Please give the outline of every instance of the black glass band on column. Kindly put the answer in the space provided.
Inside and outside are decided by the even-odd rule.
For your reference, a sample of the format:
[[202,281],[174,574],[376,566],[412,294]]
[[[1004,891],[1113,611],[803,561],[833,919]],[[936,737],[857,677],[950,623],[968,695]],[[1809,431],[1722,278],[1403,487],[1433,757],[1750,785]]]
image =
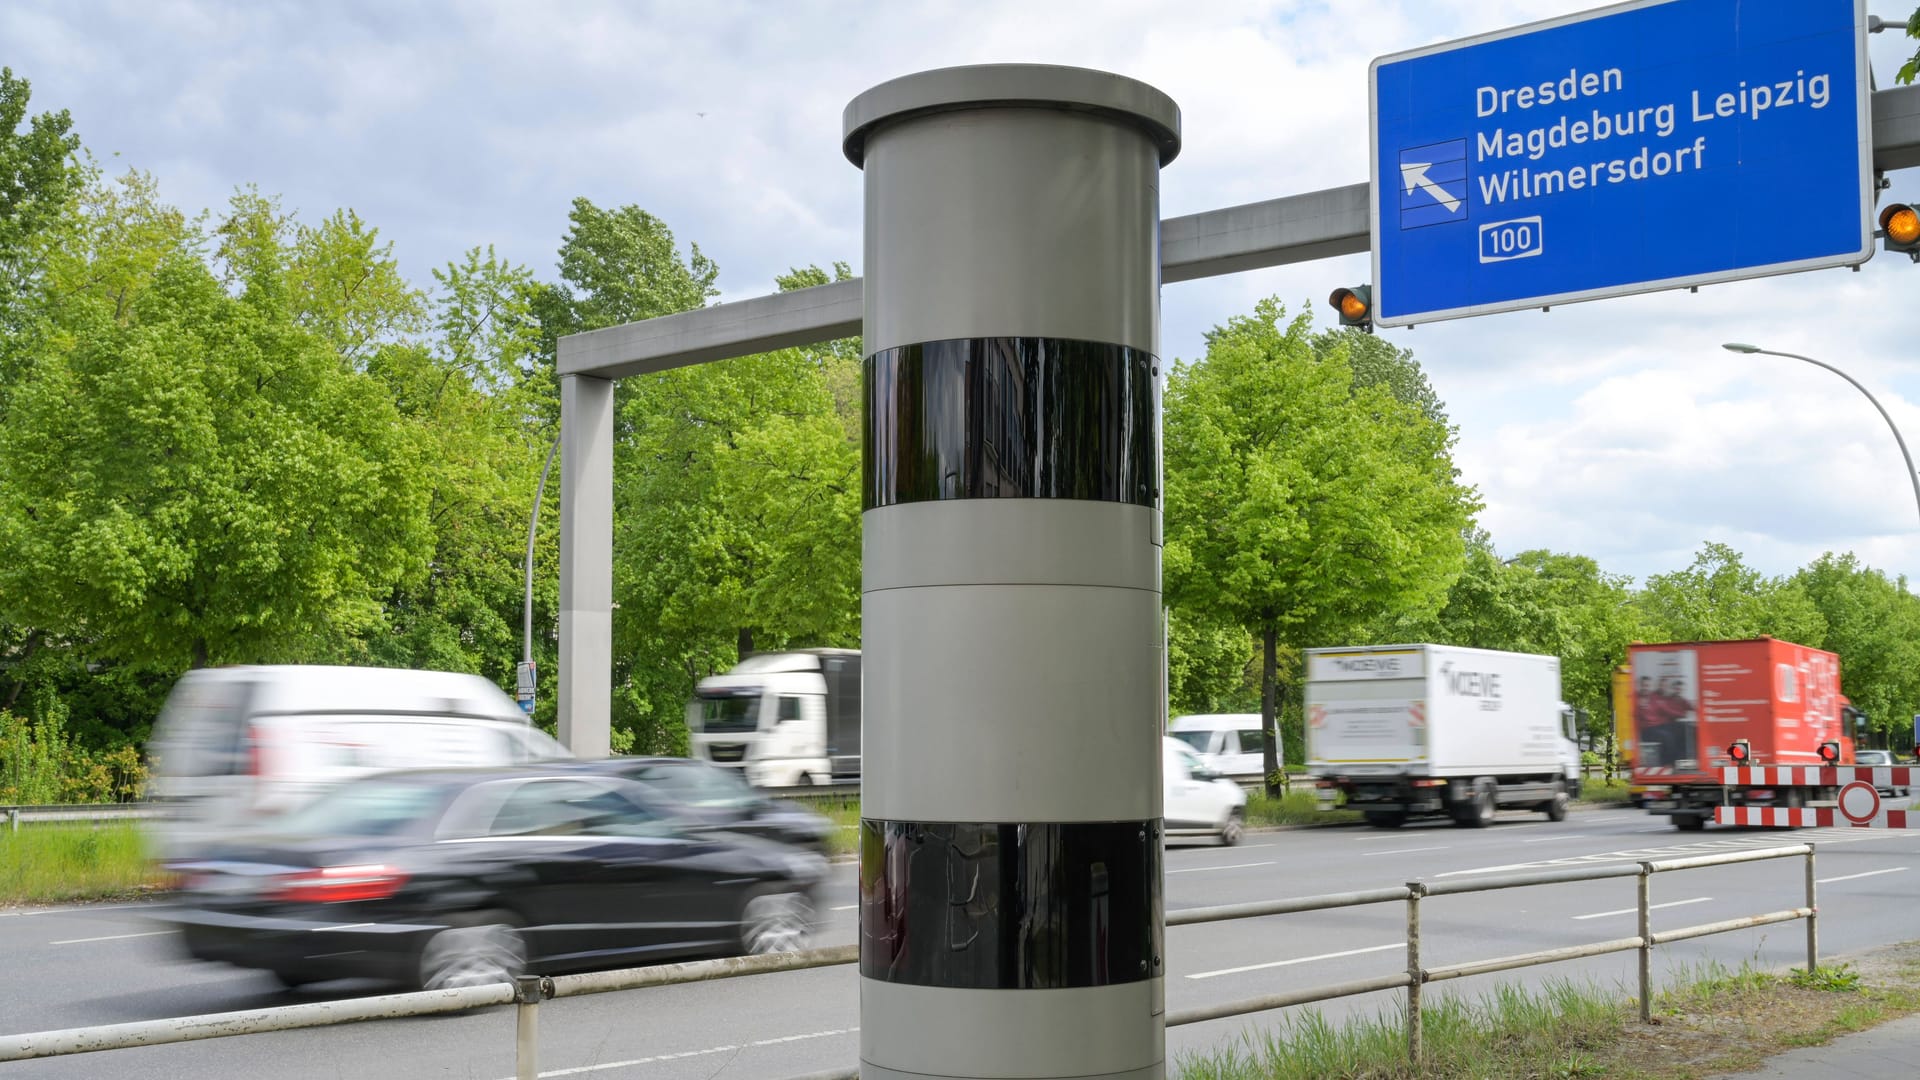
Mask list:
[[1159,821],[1035,824],[919,823],[863,820],[861,824],[861,973],[868,978],[918,986],[967,989],[1055,989],[1132,983],[1162,975],[1161,834]]
[[1154,357],[1143,350],[1096,342],[1040,338],[995,337],[927,342],[880,351],[865,360],[864,509],[940,499],[1007,498],[1062,498],[1156,505]]

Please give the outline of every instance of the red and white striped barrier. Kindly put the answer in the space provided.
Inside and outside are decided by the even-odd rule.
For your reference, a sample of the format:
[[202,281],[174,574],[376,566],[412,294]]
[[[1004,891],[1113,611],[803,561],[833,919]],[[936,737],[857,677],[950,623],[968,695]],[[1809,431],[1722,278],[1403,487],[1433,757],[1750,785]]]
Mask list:
[[1912,786],[1911,774],[1919,770],[1905,766],[1842,766],[1820,767],[1777,766],[1771,767],[1731,767],[1723,769],[1723,781],[1729,785],[1756,787],[1779,786],[1840,787],[1836,807],[1796,808],[1745,806],[1717,806],[1714,819],[1719,824],[1786,827],[1920,828],[1920,812],[1884,808],[1877,788],[1903,789]]
[[1900,829],[1920,828],[1920,812],[1909,813],[1905,810],[1884,810],[1861,819],[1856,819],[1835,808],[1812,808],[1792,809],[1748,806],[1736,807],[1716,807],[1715,820],[1718,824],[1804,828],[1809,827],[1843,827]]
[[1742,787],[1807,786],[1837,787],[1853,783],[1863,783],[1884,788],[1909,788],[1919,786],[1920,769],[1912,766],[1737,766],[1721,768],[1723,784]]

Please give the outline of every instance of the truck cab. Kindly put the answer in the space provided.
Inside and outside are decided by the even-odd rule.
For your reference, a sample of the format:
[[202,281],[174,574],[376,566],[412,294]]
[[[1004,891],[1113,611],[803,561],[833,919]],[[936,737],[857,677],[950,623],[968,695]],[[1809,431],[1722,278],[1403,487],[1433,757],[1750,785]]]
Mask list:
[[748,782],[759,787],[809,786],[859,778],[860,683],[859,653],[855,650],[817,649],[761,654],[748,657],[726,673],[700,680],[687,712],[691,757],[739,770]]

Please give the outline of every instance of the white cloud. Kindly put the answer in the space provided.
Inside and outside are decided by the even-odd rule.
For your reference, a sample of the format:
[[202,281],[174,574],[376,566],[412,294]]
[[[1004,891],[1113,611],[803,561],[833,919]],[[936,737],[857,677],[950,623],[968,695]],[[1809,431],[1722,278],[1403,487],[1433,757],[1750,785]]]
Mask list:
[[[1366,175],[1367,66],[1373,56],[1581,10],[1590,0],[1483,0],[1197,4],[1154,0],[752,4],[742,0],[394,5],[363,0],[320,7],[227,0],[15,1],[0,8],[8,65],[33,81],[37,108],[69,108],[90,150],[156,173],[167,196],[189,209],[221,206],[235,187],[253,182],[310,221],[349,206],[383,231],[413,279],[481,243],[548,276],[572,197],[643,205],[718,261],[726,297],[756,295],[790,265],[860,260],[860,175],[839,153],[841,109],[869,85],[928,66],[1014,60],[1097,66],[1151,81],[1182,105],[1186,145],[1163,179],[1163,212],[1181,214],[1356,182]],[[1769,571],[1783,572],[1828,548],[1853,549],[1878,566],[1920,575],[1920,546],[1897,455],[1878,415],[1839,379],[1788,360],[1724,354],[1720,342],[1740,339],[1838,362],[1877,391],[1905,429],[1920,437],[1919,378],[1909,323],[1920,268],[1880,257],[1859,274],[1835,271],[1388,331],[1418,355],[1461,429],[1460,462],[1487,502],[1486,520],[1504,550],[1543,546],[1589,553],[1636,576],[1684,564],[1704,538],[1727,540]],[[1193,357],[1204,331],[1267,295],[1320,306],[1333,285],[1368,279],[1368,259],[1354,256],[1167,287],[1163,353]],[[1911,43],[1886,33],[1871,42],[1877,70],[1889,74]],[[1920,179],[1897,173],[1895,194],[1920,199]]]

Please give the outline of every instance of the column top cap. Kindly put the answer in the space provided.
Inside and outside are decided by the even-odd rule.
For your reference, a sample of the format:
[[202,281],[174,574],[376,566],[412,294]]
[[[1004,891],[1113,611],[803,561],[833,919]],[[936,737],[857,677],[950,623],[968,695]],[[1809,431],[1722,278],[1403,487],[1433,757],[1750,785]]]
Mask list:
[[1143,130],[1159,148],[1163,167],[1177,156],[1181,143],[1179,107],[1170,97],[1146,83],[1113,73],[1077,67],[1031,64],[994,64],[943,68],[914,73],[879,84],[850,101],[843,115],[843,152],[853,164],[862,166],[867,138],[880,125],[930,113],[994,107],[1035,107],[1104,114],[1130,122]]

